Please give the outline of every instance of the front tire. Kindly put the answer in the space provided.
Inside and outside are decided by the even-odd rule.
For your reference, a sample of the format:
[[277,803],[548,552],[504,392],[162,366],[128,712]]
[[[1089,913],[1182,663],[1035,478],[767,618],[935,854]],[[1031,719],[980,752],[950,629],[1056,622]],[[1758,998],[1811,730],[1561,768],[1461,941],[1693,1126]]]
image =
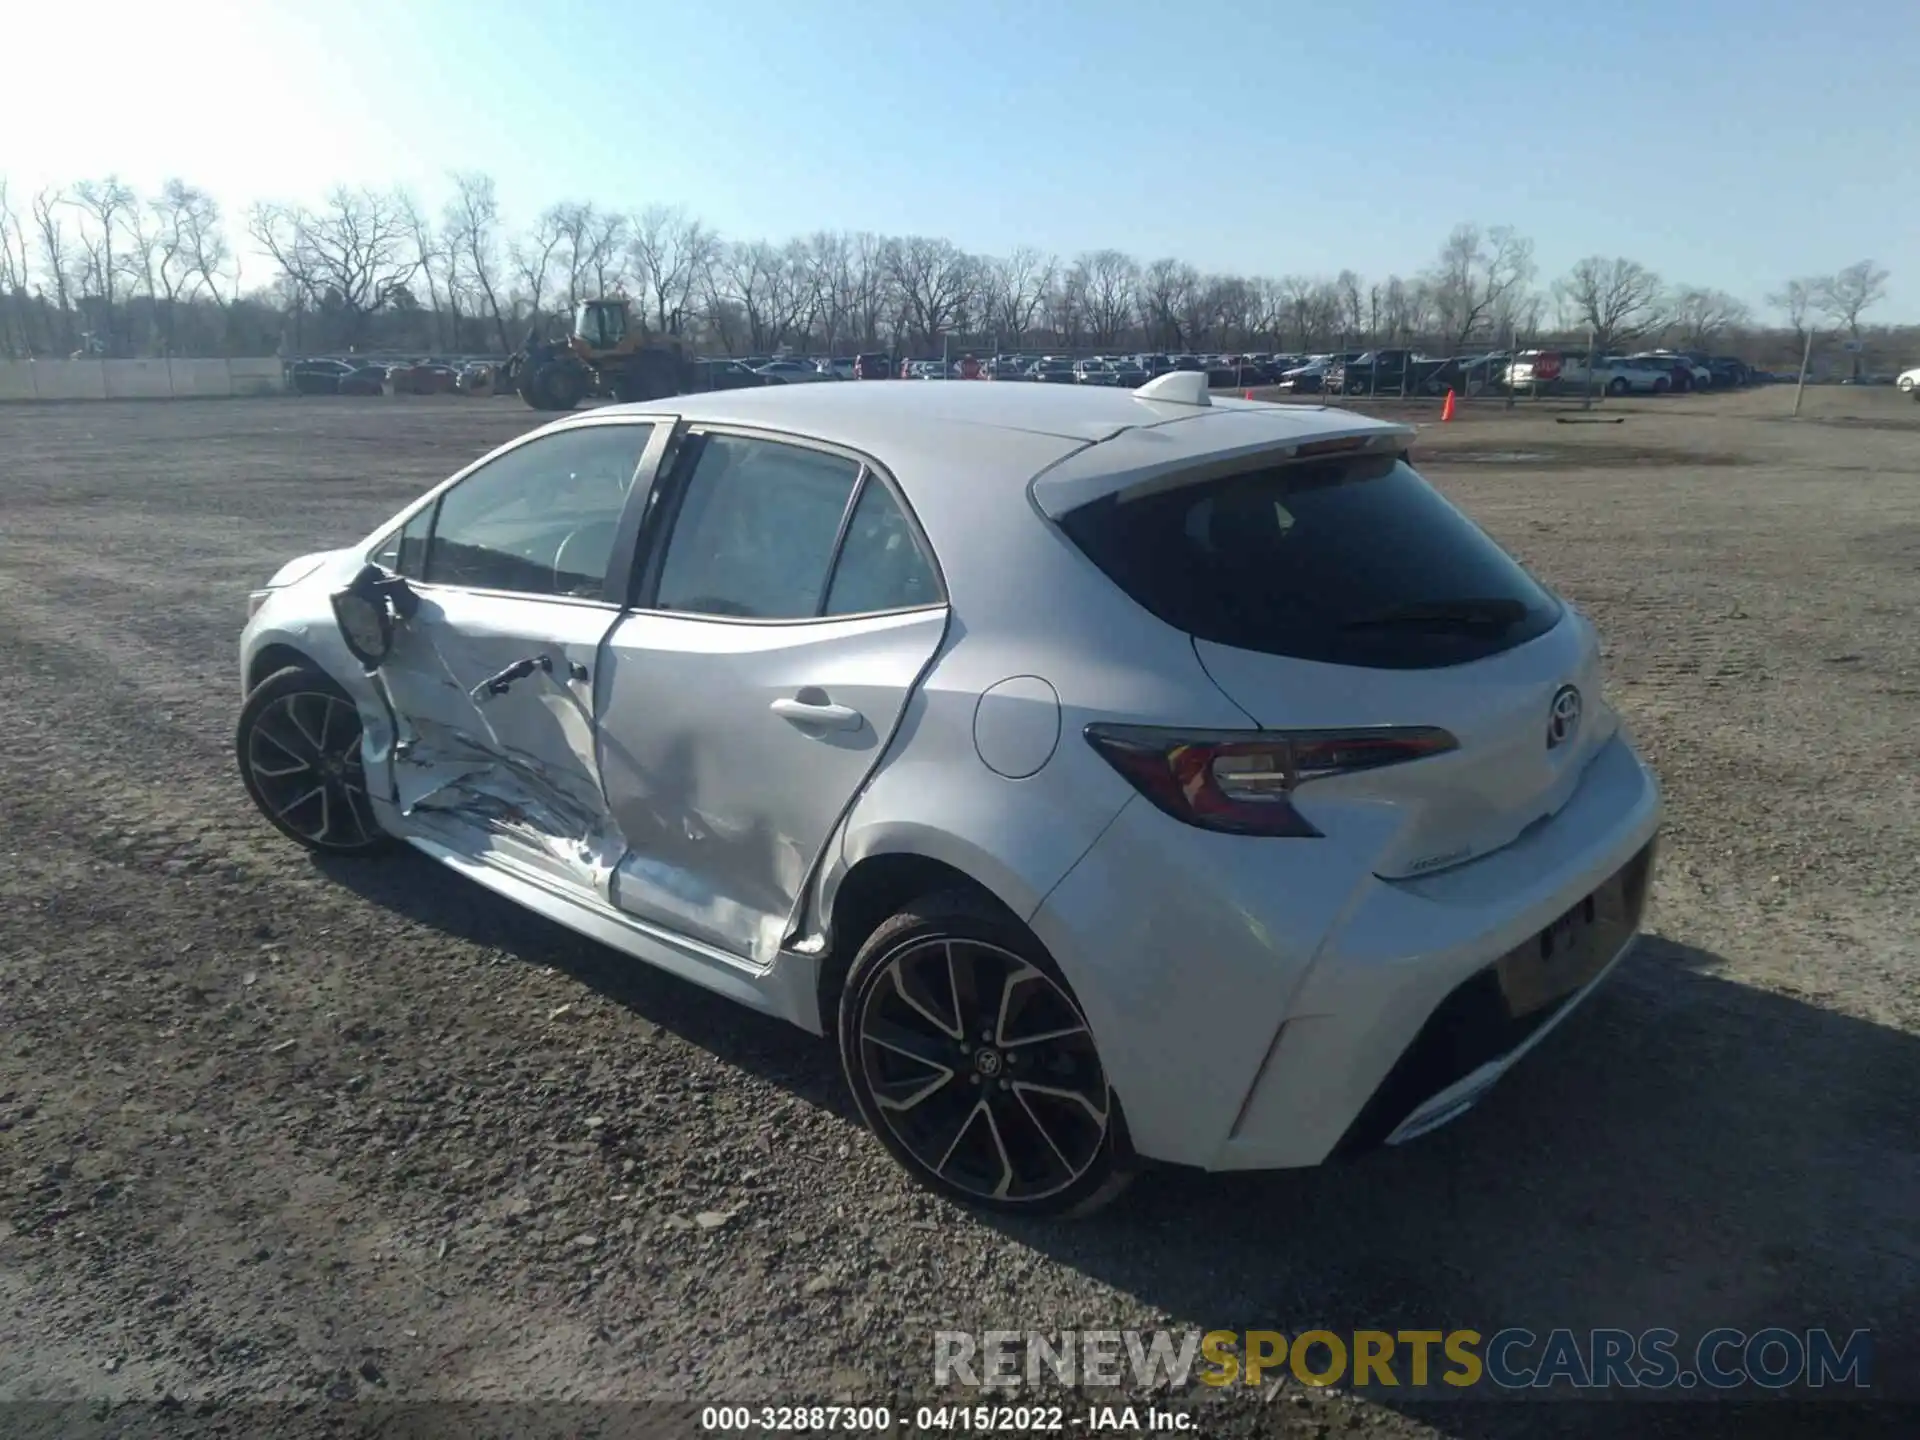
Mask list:
[[537,398],[537,408],[562,412],[574,409],[584,397],[587,388],[585,378],[574,366],[557,363],[550,363],[537,370],[530,382],[531,393]]
[[361,751],[361,724],[356,704],[330,677],[308,665],[293,665],[270,674],[246,697],[236,730],[236,753],[244,785],[260,812],[284,835],[315,853],[363,857],[390,849],[397,843],[376,822],[367,793]]
[[839,999],[839,1043],[844,1073],[862,1117],[897,1161],[926,1188],[976,1208],[1019,1215],[1087,1215],[1123,1190],[1134,1169],[1120,1109],[1102,1068],[1088,1023],[1063,976],[1030,931],[993,903],[963,890],[919,899],[881,925],[860,948]]

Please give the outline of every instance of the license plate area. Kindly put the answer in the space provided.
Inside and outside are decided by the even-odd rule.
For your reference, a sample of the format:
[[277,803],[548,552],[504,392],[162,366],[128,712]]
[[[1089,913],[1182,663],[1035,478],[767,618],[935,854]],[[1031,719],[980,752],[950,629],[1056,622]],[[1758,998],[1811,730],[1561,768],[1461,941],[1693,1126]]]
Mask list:
[[1636,931],[1644,901],[1650,853],[1644,851],[1618,873],[1523,944],[1504,954],[1494,967],[1498,985],[1511,1018],[1532,1017],[1566,999],[1596,978]]

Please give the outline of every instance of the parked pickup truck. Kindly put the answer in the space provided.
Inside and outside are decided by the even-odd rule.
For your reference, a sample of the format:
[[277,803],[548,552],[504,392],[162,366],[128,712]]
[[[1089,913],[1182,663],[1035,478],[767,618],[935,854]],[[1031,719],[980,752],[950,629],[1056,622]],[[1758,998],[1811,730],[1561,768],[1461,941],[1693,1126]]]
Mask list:
[[1330,367],[1324,379],[1324,388],[1330,392],[1351,395],[1436,393],[1446,387],[1437,379],[1450,362],[1420,355],[1408,349],[1385,349],[1365,352],[1356,358]]

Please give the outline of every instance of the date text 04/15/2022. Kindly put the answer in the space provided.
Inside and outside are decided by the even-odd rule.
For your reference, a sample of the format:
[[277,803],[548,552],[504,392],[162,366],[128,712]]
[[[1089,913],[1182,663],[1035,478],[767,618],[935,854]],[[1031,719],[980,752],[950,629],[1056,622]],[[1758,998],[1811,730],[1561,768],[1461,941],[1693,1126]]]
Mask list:
[[1082,1411],[1071,1411],[1061,1406],[944,1406],[922,1407],[914,1414],[916,1433],[993,1434],[1036,1434],[1058,1432],[1070,1429],[1097,1432],[1143,1432],[1176,1433],[1193,1431],[1193,1416],[1186,1411],[1146,1406],[1118,1404],[1092,1406]]

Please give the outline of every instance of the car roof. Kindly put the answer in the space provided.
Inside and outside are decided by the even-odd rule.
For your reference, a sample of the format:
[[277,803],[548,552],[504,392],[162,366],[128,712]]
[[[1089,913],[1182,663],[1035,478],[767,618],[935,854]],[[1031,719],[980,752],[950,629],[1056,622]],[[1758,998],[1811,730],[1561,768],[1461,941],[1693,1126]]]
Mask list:
[[832,444],[872,457],[900,486],[940,560],[956,612],[1002,626],[1032,624],[1029,590],[1000,581],[1010,564],[1046,568],[1060,559],[1056,531],[1034,523],[1037,511],[1054,516],[1110,493],[1156,488],[1189,467],[1254,461],[1259,452],[1337,436],[1394,434],[1411,439],[1410,428],[1326,407],[1270,404],[1218,396],[1205,405],[1141,397],[1126,388],[958,383],[768,387],[714,392],[597,408],[555,421],[554,429],[616,416],[675,416],[687,422],[756,429]]
[[[1140,397],[1129,389],[956,384],[937,386],[770,387],[687,395],[588,411],[558,423],[578,423],[609,414],[672,414],[689,422],[765,428],[844,446],[870,455],[890,469],[911,468],[922,457],[950,458],[955,441],[968,442],[967,469],[981,480],[997,469],[1022,486],[1042,467],[1021,471],[1018,467],[1033,450],[1016,442],[1019,436],[1043,437],[1062,443],[1037,448],[1060,455],[1128,433],[1178,422],[1244,415],[1275,441],[1309,439],[1381,424],[1324,406],[1278,405],[1216,396],[1207,407]],[[1005,448],[1013,467],[992,463],[998,445]],[[1221,426],[1220,446],[1233,444]]]

